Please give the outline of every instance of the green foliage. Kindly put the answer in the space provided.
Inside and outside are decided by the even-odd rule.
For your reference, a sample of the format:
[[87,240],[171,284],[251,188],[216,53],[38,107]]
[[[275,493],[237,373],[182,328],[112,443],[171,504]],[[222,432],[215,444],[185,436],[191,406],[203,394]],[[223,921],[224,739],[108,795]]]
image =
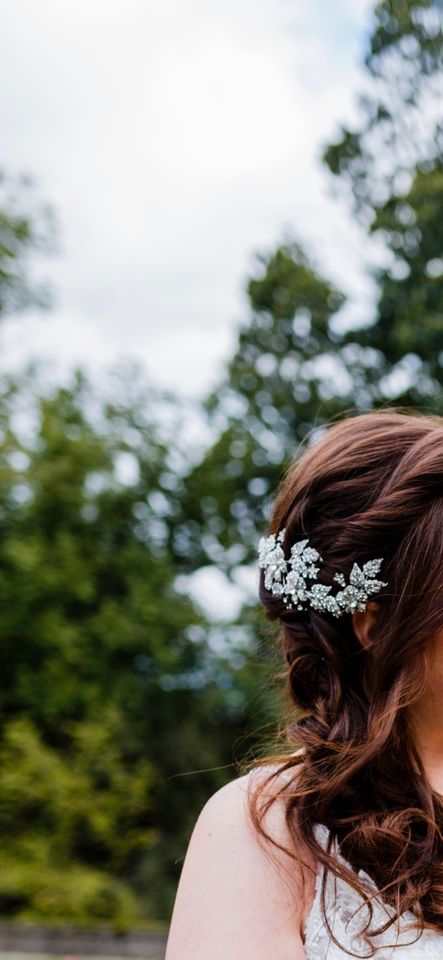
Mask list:
[[250,279],[247,287],[251,308],[250,320],[239,331],[237,348],[227,367],[225,380],[211,393],[206,403],[206,411],[213,429],[218,430],[217,439],[201,461],[190,469],[180,501],[181,517],[176,528],[176,535],[186,533],[187,551],[182,563],[192,566],[215,562],[229,573],[239,565],[251,562],[255,558],[257,538],[267,520],[268,498],[274,491],[288,462],[296,453],[297,445],[319,430],[325,422],[349,407],[359,409],[381,401],[377,384],[368,385],[367,366],[379,362],[376,352],[341,345],[346,340],[335,324],[336,315],[344,302],[344,296],[314,268],[297,242],[288,241],[268,256],[259,257],[257,274]]
[[54,214],[48,206],[38,205],[32,195],[30,178],[24,177],[13,179],[0,170],[0,320],[8,314],[17,312],[30,306],[47,307],[51,304],[48,286],[31,278],[31,255],[35,256],[39,252],[48,252],[54,249],[55,231]]
[[366,223],[371,223],[378,210],[398,191],[402,193],[410,171],[421,163],[428,164],[440,156],[443,145],[443,129],[441,119],[441,77],[443,62],[443,8],[440,0],[382,0],[375,5],[366,64],[370,80],[367,90],[359,97],[360,119],[357,129],[342,128],[338,139],[325,148],[324,159],[331,172],[350,189],[354,206]]
[[343,130],[341,139],[327,148],[324,158],[330,169],[351,191],[354,207],[361,213],[371,232],[383,240],[391,255],[389,264],[377,273],[379,296],[374,322],[358,332],[349,331],[343,342],[373,352],[378,362],[368,368],[368,382],[372,391],[378,382],[388,398],[399,404],[441,412],[443,305],[443,126],[441,116],[441,84],[443,69],[443,7],[440,0],[384,0],[376,5],[366,64],[373,80],[368,93],[360,99],[361,126],[355,131]]
[[175,588],[174,556],[168,547],[180,480],[171,464],[179,455],[178,443],[172,448],[171,435],[180,436],[179,415],[170,408],[162,428],[160,412],[167,404],[141,387],[133,370],[113,381],[108,396],[99,396],[80,374],[69,388],[33,393],[29,385],[6,381],[0,401],[0,561],[2,664],[0,691],[0,824],[1,848],[0,909],[8,916],[130,921],[168,917],[180,863],[195,816],[211,792],[232,775],[233,745],[246,725],[248,656],[229,624],[219,639],[227,654],[213,654],[209,644],[211,626],[186,595]]
[[380,295],[376,322],[361,332],[360,342],[383,353],[385,374],[392,379],[396,393],[396,402],[421,407],[431,407],[436,412],[443,412],[441,397],[443,358],[443,171],[439,162],[428,171],[417,170],[408,193],[401,197],[392,196],[380,210],[374,223],[374,229],[382,231],[386,243],[394,255],[393,263],[379,272]]
[[[74,921],[88,917],[119,920],[138,916],[138,903],[127,886],[116,878],[109,862],[127,856],[127,846],[144,847],[153,842],[148,830],[134,828],[138,806],[141,810],[149,782],[149,771],[140,764],[135,772],[122,770],[119,752],[113,740],[113,725],[106,716],[99,725],[85,724],[74,731],[69,764],[61,752],[43,743],[35,726],[24,716],[5,723],[0,751],[0,831],[2,838],[0,858],[0,907],[3,914],[15,915],[23,919],[61,918]],[[90,863],[92,850],[97,860],[96,868]],[[97,866],[100,855],[104,866]]]

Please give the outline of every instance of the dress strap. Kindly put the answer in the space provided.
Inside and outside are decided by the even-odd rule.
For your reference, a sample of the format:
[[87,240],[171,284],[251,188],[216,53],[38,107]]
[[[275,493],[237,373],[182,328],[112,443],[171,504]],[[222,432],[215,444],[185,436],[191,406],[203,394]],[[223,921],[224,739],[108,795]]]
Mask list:
[[[305,919],[303,933],[305,943],[309,943],[310,946],[318,944],[321,950],[320,942],[325,935],[324,920],[321,905],[321,893],[325,866],[321,863],[317,861],[314,890],[314,895],[308,915]],[[322,848],[326,850],[329,837],[329,830],[322,824],[314,824],[314,831],[315,838]],[[312,958],[317,957],[316,953],[312,953]]]

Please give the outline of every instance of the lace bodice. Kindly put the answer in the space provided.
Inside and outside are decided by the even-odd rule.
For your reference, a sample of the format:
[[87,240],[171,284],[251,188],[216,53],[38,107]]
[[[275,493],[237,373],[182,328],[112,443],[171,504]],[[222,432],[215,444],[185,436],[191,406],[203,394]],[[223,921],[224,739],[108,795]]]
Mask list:
[[[370,949],[359,934],[368,916],[367,909],[358,893],[349,884],[327,873],[325,900],[328,921],[336,939],[344,948],[362,958],[370,957]],[[372,941],[377,948],[373,960],[443,960],[443,934],[429,929],[423,931],[418,941],[414,915],[407,910],[395,924]],[[305,953],[308,960],[349,960],[349,954],[337,946],[331,938],[324,920],[320,900],[323,869],[320,865],[317,872],[314,900],[305,927]],[[373,918],[371,926],[376,928],[386,921],[389,908],[378,899],[373,901]],[[326,828],[318,825],[316,829],[318,841],[324,846],[329,834]],[[359,871],[359,876],[368,882],[373,891],[377,888],[364,871]],[[335,855],[344,862],[335,849]]]
[[[321,910],[321,890],[323,874],[323,867],[319,865],[316,878],[314,899],[307,918],[304,931],[304,950],[308,960],[348,960],[352,954],[361,960],[368,960],[371,956],[370,948],[359,934],[368,918],[367,908],[358,893],[346,882],[328,873],[326,881],[325,904],[329,925],[336,939],[345,949],[341,949],[331,938]],[[385,933],[373,938],[370,942],[377,948],[372,960],[443,960],[443,933],[426,928],[417,940],[416,920],[412,912],[406,911]],[[390,908],[376,897],[372,902],[373,911],[371,928],[375,929],[385,924]],[[315,828],[316,838],[325,849],[330,835],[325,826],[318,824]],[[374,893],[377,889],[374,883],[362,869],[358,874],[369,886]],[[347,863],[335,845],[332,852],[343,863]],[[283,771],[279,774],[285,779],[291,780],[291,771]],[[272,771],[272,764],[258,769]]]

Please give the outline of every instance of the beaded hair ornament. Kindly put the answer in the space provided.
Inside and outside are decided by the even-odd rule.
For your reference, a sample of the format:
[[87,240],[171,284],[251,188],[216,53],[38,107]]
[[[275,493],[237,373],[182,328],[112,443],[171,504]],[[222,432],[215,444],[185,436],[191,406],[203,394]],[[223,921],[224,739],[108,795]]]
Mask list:
[[361,567],[354,562],[347,584],[344,574],[339,572],[334,574],[333,579],[341,588],[332,596],[330,592],[333,586],[315,582],[308,588],[307,580],[316,581],[320,566],[315,566],[315,562],[324,560],[315,548],[308,546],[309,539],[301,539],[291,546],[290,557],[286,560],[282,546],[286,528],[282,528],[278,534],[260,538],[258,546],[259,559],[258,564],[265,572],[264,582],[266,589],[271,591],[273,595],[280,596],[288,609],[305,610],[305,602],[314,609],[321,612],[328,612],[337,618],[344,613],[352,613],[365,610],[368,598],[382,589],[387,583],[376,578],[383,558],[366,561]]

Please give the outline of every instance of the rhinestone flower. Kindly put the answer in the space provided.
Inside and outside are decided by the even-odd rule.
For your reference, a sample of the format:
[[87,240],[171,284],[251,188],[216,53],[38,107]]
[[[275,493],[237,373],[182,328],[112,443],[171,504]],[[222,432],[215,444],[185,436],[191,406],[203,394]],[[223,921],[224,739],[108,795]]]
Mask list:
[[341,588],[336,594],[330,594],[333,586],[314,582],[309,588],[307,581],[316,581],[320,567],[314,563],[323,559],[315,548],[308,546],[309,538],[297,541],[291,547],[289,559],[285,558],[283,546],[286,528],[282,528],[278,534],[260,538],[258,546],[258,564],[265,572],[264,582],[266,587],[273,595],[280,596],[288,609],[304,610],[307,604],[317,611],[330,613],[336,617],[359,610],[365,610],[367,601],[371,595],[379,592],[387,583],[376,578],[380,568],[383,558],[379,558],[367,561],[361,567],[354,562],[347,584],[344,573],[338,572],[334,574],[333,579]]

